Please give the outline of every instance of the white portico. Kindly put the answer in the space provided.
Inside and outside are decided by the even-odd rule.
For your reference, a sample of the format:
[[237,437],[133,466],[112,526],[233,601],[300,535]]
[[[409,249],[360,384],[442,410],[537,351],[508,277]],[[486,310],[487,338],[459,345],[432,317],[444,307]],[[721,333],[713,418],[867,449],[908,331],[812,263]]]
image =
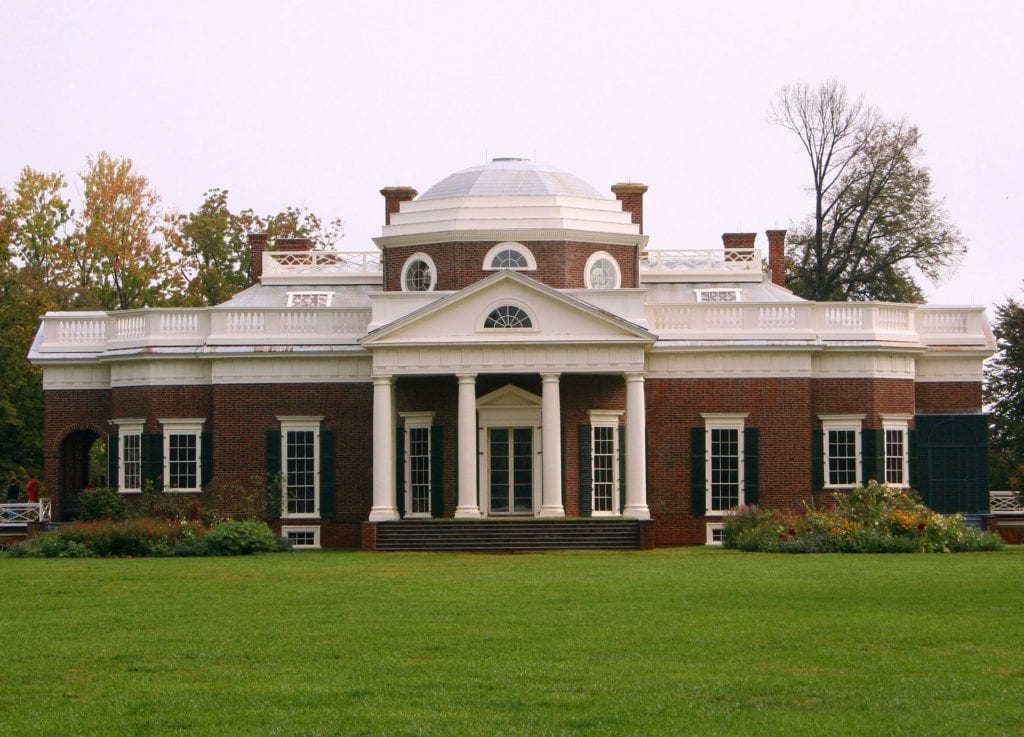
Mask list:
[[[516,516],[563,517],[563,379],[572,374],[621,375],[624,388],[625,474],[626,502],[619,510],[624,517],[650,519],[646,500],[644,387],[645,352],[654,337],[638,325],[513,271],[501,271],[457,293],[433,293],[434,301],[370,333],[361,343],[372,355],[374,383],[374,491],[370,522],[400,519],[395,493],[395,443],[397,414],[394,404],[394,382],[413,377],[454,376],[457,382],[456,432],[457,492],[456,518]],[[510,383],[482,394],[477,389],[482,376],[527,376],[540,385],[539,395]],[[395,310],[386,293],[374,297],[374,313]],[[421,411],[435,411],[431,397],[423,397]]]

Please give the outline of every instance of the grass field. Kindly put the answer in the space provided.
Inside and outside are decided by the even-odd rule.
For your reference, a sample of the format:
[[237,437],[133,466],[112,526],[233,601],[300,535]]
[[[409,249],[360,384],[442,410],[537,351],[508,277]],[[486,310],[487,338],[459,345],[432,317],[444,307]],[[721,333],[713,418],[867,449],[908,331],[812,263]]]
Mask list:
[[701,549],[664,549],[639,553],[560,553],[525,555],[393,554],[318,552],[239,558],[98,560],[0,559],[3,584],[0,612],[0,735],[483,735],[1024,735],[1024,548],[986,554],[859,556],[784,556]]

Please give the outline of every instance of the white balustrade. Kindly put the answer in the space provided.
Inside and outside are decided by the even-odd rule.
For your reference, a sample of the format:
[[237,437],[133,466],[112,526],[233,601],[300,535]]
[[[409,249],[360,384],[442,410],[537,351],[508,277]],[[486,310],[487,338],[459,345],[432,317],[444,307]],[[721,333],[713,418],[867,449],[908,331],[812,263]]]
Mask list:
[[32,522],[47,522],[51,520],[52,506],[49,498],[41,498],[38,502],[18,503],[8,503],[0,504],[0,527],[22,527]]
[[990,500],[990,513],[995,514],[1024,514],[1024,503],[1016,492],[1010,491],[997,491],[993,490],[989,492]]
[[713,249],[673,250],[650,250],[642,253],[640,266],[642,274],[690,272],[719,272],[726,271],[749,272],[760,272],[762,268],[762,259],[759,249],[728,249]]

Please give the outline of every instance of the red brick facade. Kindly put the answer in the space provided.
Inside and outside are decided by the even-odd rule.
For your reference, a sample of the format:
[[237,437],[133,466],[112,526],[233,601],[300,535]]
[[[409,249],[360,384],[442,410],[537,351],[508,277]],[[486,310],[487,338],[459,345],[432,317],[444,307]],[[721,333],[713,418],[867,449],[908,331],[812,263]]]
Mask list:
[[982,387],[981,382],[920,382],[915,385],[915,404],[918,414],[950,414],[979,412],[983,409]]
[[[537,267],[536,271],[523,271],[527,276],[557,289],[581,289],[585,287],[584,272],[587,260],[593,253],[604,251],[616,259],[621,273],[621,288],[634,288],[638,286],[638,248],[634,246],[610,245],[553,241],[531,241],[522,243],[536,259]],[[425,253],[432,258],[437,269],[436,291],[460,290],[494,273],[483,269],[485,255],[500,241],[452,243],[407,247],[387,247],[383,254],[385,291],[401,291],[402,270],[408,258],[417,253]]]

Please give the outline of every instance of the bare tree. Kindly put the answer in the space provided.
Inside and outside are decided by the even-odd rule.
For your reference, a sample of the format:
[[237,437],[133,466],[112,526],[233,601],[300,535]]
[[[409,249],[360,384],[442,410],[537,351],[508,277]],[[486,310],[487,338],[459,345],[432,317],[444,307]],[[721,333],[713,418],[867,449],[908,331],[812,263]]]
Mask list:
[[816,300],[871,299],[893,301],[922,301],[923,294],[912,273],[914,268],[935,283],[957,265],[965,250],[963,236],[951,222],[942,202],[933,196],[929,171],[918,162],[923,157],[918,129],[904,121],[887,121],[861,98],[851,102],[843,85],[833,78],[814,88],[804,85],[787,86],[778,92],[769,109],[769,121],[795,133],[803,146],[811,171],[810,191],[814,199],[814,212],[791,230],[787,253],[790,262],[786,282],[799,295]]

